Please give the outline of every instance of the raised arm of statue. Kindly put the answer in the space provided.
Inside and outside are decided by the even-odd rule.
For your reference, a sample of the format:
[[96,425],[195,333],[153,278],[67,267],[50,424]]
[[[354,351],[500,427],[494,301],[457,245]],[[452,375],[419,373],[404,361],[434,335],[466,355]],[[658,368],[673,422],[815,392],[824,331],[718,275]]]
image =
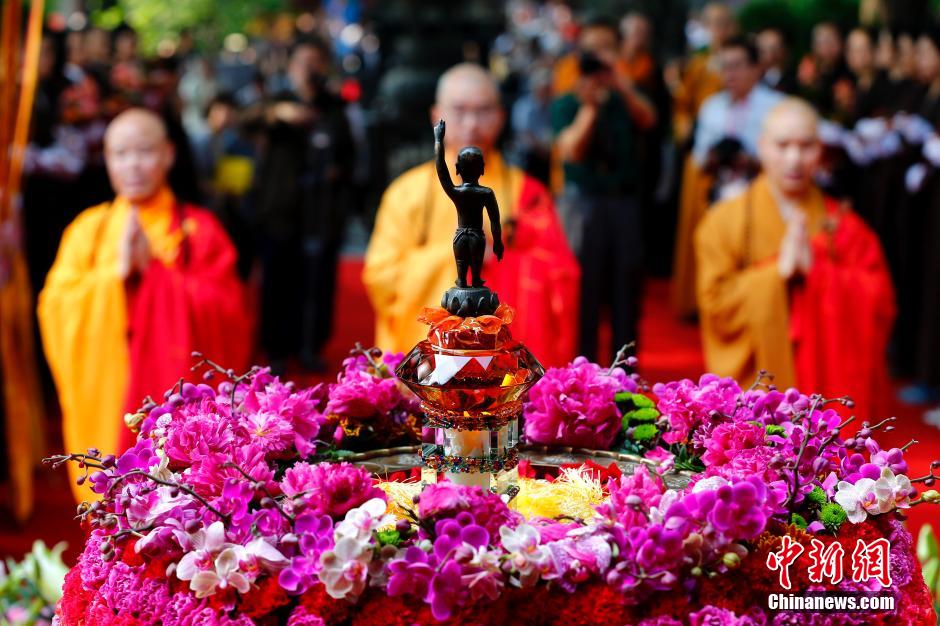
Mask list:
[[453,199],[455,195],[454,185],[445,161],[445,155],[443,143],[446,129],[444,120],[440,120],[434,129],[435,145],[436,169],[440,183],[447,195]]

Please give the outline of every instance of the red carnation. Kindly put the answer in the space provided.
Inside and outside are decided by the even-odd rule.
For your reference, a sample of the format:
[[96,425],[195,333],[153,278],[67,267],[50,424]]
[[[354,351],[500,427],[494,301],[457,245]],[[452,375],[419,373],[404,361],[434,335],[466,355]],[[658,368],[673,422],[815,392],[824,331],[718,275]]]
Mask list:
[[121,555],[121,560],[129,566],[136,567],[144,564],[144,559],[134,548],[132,543],[128,542],[123,547]]
[[65,626],[69,626],[80,623],[84,616],[88,605],[92,597],[92,593],[85,590],[82,584],[80,567],[74,567],[64,576],[63,595],[56,609],[57,613]]
[[579,587],[576,592],[567,596],[567,602],[558,607],[557,613],[548,616],[551,620],[551,624],[559,626],[593,626],[597,624],[627,624],[636,622],[632,609],[627,605],[625,596],[604,583],[595,583],[590,585]]
[[252,618],[262,617],[271,613],[290,602],[290,599],[275,577],[270,576],[265,578],[241,598],[240,609],[241,613]]
[[352,606],[349,602],[332,598],[326,592],[323,584],[316,584],[303,594],[300,604],[310,613],[317,615],[329,626],[343,622],[349,617]]

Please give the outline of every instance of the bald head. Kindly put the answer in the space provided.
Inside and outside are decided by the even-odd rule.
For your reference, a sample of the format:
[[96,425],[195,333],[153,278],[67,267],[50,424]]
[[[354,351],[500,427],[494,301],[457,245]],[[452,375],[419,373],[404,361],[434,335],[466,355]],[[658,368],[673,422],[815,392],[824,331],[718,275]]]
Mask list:
[[783,194],[791,196],[802,196],[814,185],[814,177],[819,166],[822,150],[818,134],[818,115],[814,108],[802,99],[791,97],[783,100],[770,110],[765,119],[758,145],[758,152],[763,169],[773,187]]
[[447,123],[447,150],[469,146],[475,146],[486,152],[493,149],[504,124],[504,114],[500,101],[499,89],[492,75],[481,66],[469,63],[462,63],[451,68],[442,75],[437,84],[436,101],[431,111],[432,124],[443,118]]
[[132,202],[139,203],[148,200],[166,183],[167,176],[174,160],[174,149],[167,136],[166,126],[159,116],[147,109],[133,108],[120,114],[109,124],[104,137],[105,156],[108,173],[115,192]]
[[160,140],[166,140],[167,134],[165,123],[156,113],[147,109],[139,108],[131,108],[117,115],[107,127],[104,138],[105,143],[128,134],[146,134],[153,138]]
[[443,73],[438,81],[436,91],[436,102],[440,103],[454,93],[473,88],[485,90],[496,100],[499,96],[498,87],[495,80],[487,70],[478,64],[470,63],[462,63],[452,67]]

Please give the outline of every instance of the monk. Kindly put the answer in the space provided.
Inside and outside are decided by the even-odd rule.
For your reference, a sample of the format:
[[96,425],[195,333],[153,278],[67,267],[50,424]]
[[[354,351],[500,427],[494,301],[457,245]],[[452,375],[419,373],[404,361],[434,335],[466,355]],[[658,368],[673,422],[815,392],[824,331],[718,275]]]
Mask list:
[[[550,195],[542,184],[506,163],[495,147],[505,119],[496,84],[488,71],[474,64],[459,64],[440,77],[431,117],[432,124],[443,118],[447,123],[446,164],[452,169],[462,148],[473,145],[481,150],[486,166],[478,183],[493,190],[500,212],[505,250],[501,263],[488,255],[483,272],[488,287],[517,312],[512,328],[513,336],[523,340],[544,365],[563,365],[575,355],[578,304],[579,266],[566,241]],[[378,210],[375,227],[365,258],[363,279],[376,315],[376,344],[384,350],[407,351],[427,336],[427,327],[415,321],[424,306],[439,307],[442,294],[455,283],[455,274],[452,241],[458,218],[452,202],[441,189],[433,160],[402,173],[386,190]],[[485,231],[493,232],[485,216]]]
[[751,383],[761,368],[773,373],[779,389],[797,385],[802,390],[836,397],[847,394],[854,398],[858,415],[872,415],[877,409],[874,403],[886,379],[885,350],[895,312],[893,287],[877,237],[854,212],[821,192],[814,180],[822,150],[817,134],[818,114],[805,101],[787,97],[769,112],[757,148],[764,172],[741,195],[712,207],[694,232],[698,271],[697,284],[707,369],[737,379],[743,386]]
[[748,40],[739,36],[726,41],[718,54],[723,90],[705,99],[698,112],[692,149],[683,173],[673,266],[672,297],[674,309],[680,318],[691,318],[698,308],[695,298],[695,269],[692,239],[695,228],[709,204],[709,195],[715,178],[704,169],[710,151],[725,137],[739,140],[748,156],[753,154],[763,118],[781,95],[760,83],[761,70],[757,48]]
[[[130,109],[114,118],[105,133],[105,158],[110,181],[117,195],[114,201],[87,209],[66,229],[55,261],[39,298],[38,314],[45,352],[57,387],[63,415],[64,450],[78,453],[95,446],[103,453],[119,453],[133,441],[130,431],[122,425],[122,415],[139,407],[147,395],[158,398],[180,378],[188,374],[194,350],[238,371],[247,365],[251,341],[242,285],[236,276],[236,251],[218,221],[206,210],[177,201],[167,184],[167,178],[175,153],[160,117],[144,109]],[[93,495],[87,487],[73,487],[79,499]]]

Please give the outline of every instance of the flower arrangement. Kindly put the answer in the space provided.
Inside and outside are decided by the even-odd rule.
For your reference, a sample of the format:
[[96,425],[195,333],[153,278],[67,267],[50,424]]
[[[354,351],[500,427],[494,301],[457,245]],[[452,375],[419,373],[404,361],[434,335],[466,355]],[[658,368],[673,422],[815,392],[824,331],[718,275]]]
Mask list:
[[[51,458],[52,464],[80,461],[101,500],[78,507],[89,536],[79,562],[68,574],[55,619],[58,624],[212,624],[312,626],[350,624],[638,624],[643,625],[935,624],[937,618],[903,518],[904,509],[939,500],[937,491],[918,492],[914,485],[933,482],[937,461],[926,476],[909,479],[903,448],[882,450],[875,437],[891,420],[852,429],[835,408],[852,403],[777,389],[761,381],[744,391],[732,380],[709,375],[652,387],[616,368],[603,369],[582,359],[548,373],[532,390],[524,411],[525,433],[531,442],[628,449],[647,459],[632,474],[598,467],[568,468],[551,481],[535,477],[523,462],[517,499],[446,482],[428,485],[382,482],[337,456],[351,437],[364,444],[387,431],[406,440],[415,430],[416,405],[390,375],[395,358],[359,349],[347,361],[336,385],[299,390],[258,368],[241,377],[205,362],[227,378],[219,386],[179,384],[160,404],[149,402],[137,417],[138,443],[118,458],[93,451]],[[768,594],[810,595],[821,592],[889,596],[895,608],[878,612],[809,613],[769,608]],[[680,468],[690,480],[685,488],[668,488],[666,478]]]

